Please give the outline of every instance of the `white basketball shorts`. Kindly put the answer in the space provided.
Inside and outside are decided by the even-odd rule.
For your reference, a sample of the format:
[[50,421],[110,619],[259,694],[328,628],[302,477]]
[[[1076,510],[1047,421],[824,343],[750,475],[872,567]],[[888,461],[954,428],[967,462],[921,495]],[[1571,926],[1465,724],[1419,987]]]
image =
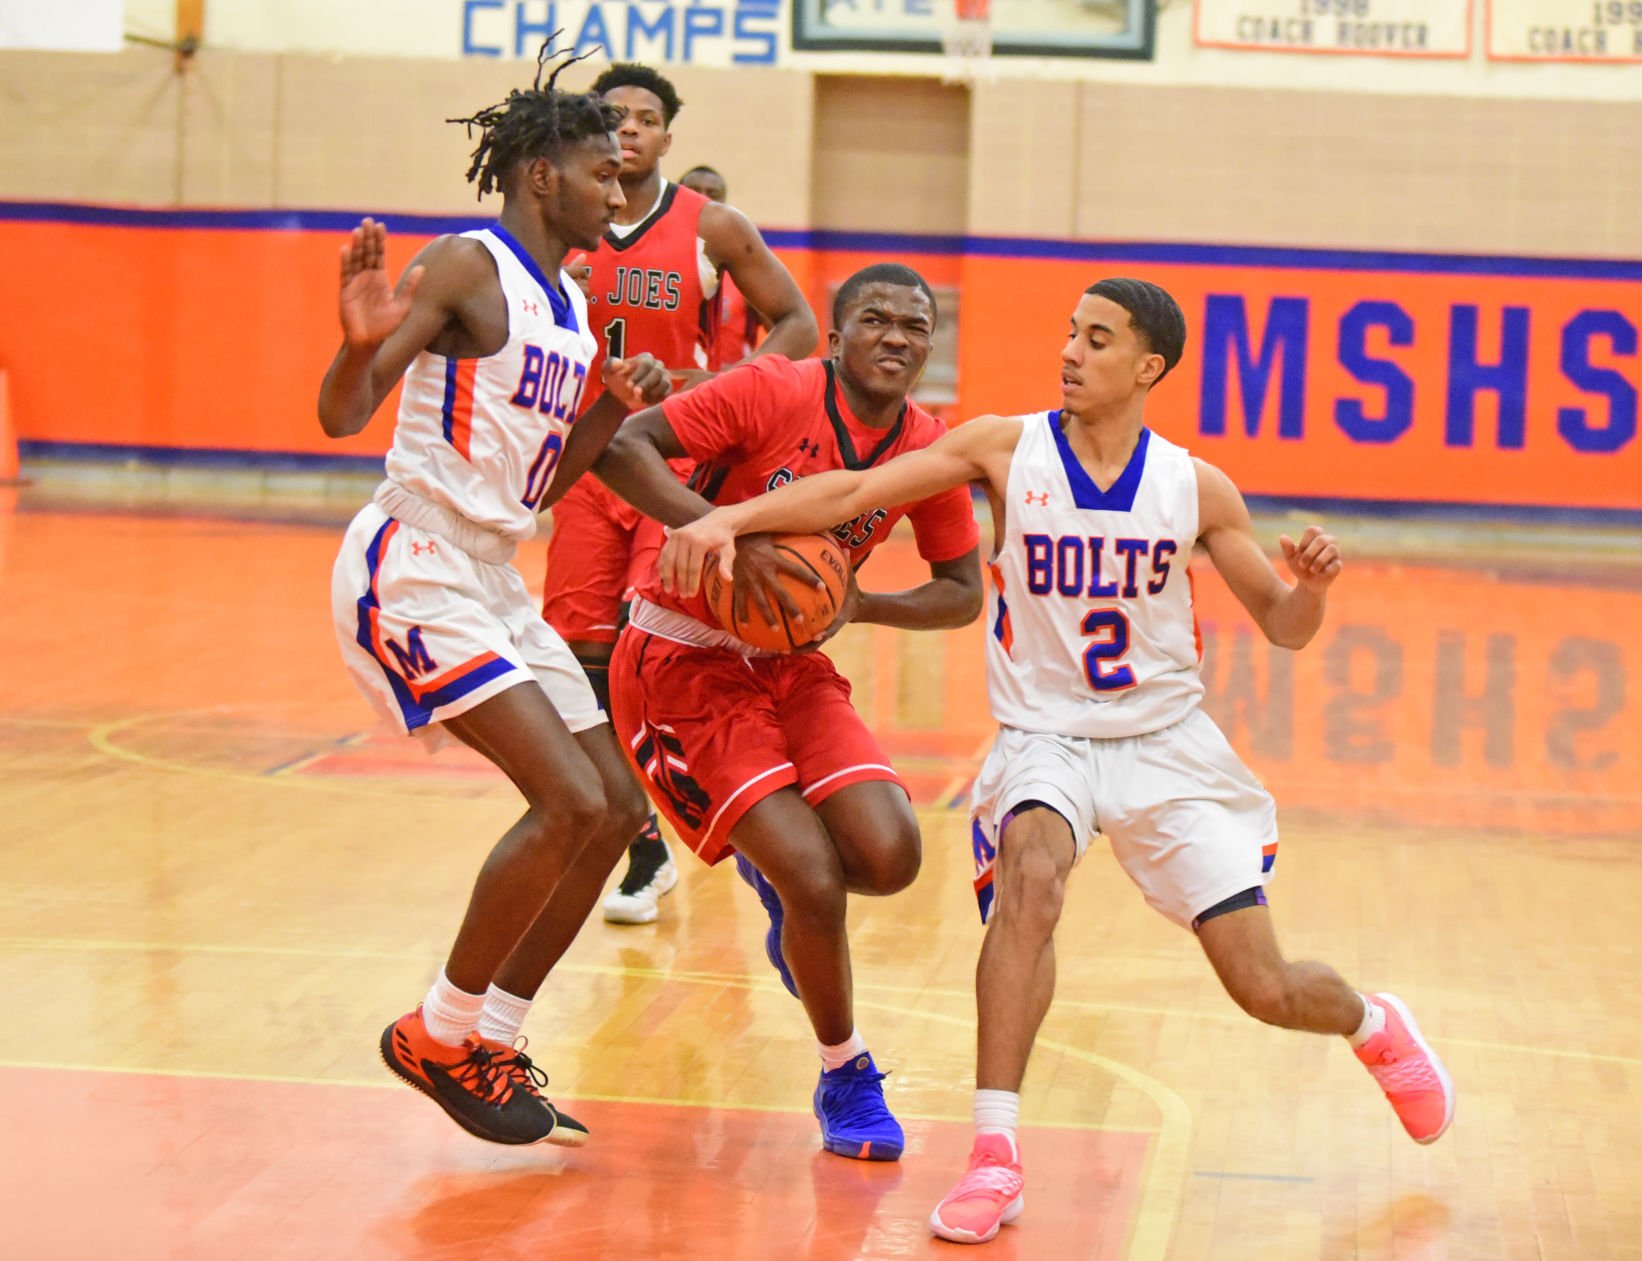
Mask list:
[[511,687],[534,679],[573,733],[606,721],[582,669],[562,639],[546,624],[514,566],[482,562],[443,537],[390,518],[374,505],[367,505],[351,522],[333,570],[332,603],[335,629],[349,675],[378,712],[406,734],[444,736],[438,725]]
[[1058,811],[1072,826],[1079,860],[1093,835],[1104,833],[1117,860],[1151,906],[1182,927],[1190,928],[1198,915],[1241,892],[1264,885],[1270,879],[1278,846],[1275,804],[1207,714],[1195,709],[1187,718],[1155,733],[1118,739],[1070,737],[1001,728],[973,789],[972,816],[977,892],[984,920],[990,909],[999,832],[1012,811],[1023,802],[1038,800]]

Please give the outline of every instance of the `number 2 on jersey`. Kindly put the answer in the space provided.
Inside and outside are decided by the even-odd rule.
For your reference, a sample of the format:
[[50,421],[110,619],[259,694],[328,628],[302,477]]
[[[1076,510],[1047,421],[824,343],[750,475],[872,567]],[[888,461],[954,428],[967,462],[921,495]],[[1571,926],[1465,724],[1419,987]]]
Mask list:
[[1083,658],[1086,677],[1091,687],[1098,692],[1120,691],[1135,686],[1136,679],[1132,668],[1118,660],[1128,651],[1130,637],[1128,616],[1118,609],[1106,608],[1092,610],[1085,614],[1081,624],[1082,635],[1095,638],[1084,651]]
[[625,317],[615,319],[605,326],[603,333],[608,358],[625,359]]

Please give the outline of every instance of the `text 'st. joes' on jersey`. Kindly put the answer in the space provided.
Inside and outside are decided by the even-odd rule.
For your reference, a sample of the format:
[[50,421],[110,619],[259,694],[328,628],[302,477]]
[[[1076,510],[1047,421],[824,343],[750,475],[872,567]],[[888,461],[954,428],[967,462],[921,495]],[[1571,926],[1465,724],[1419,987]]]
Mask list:
[[[613,225],[587,260],[591,270],[589,301],[590,316],[599,346],[599,359],[649,352],[670,369],[706,369],[718,333],[717,273],[706,260],[699,234],[699,220],[709,200],[690,190],[668,182],[649,216],[624,231]],[[586,400],[589,406],[602,391],[602,379],[595,375]]]
[[522,246],[500,226],[462,234],[483,244],[494,259],[508,315],[508,340],[495,355],[458,360],[422,351],[406,372],[396,428],[385,465],[389,479],[487,529],[519,542],[533,537],[537,524],[537,506],[551,482],[592,371],[596,349],[580,288],[562,271],[556,290]]
[[[698,462],[689,485],[716,506],[742,502],[804,476],[835,469],[865,469],[905,452],[927,447],[947,432],[943,422],[909,401],[888,430],[864,426],[850,411],[830,362],[813,358],[796,362],[765,354],[682,394],[671,396],[661,404],[667,421],[688,455]],[[835,527],[831,532],[845,545],[856,569],[904,515],[911,519],[920,556],[932,565],[961,558],[978,545],[979,535],[968,487],[957,487],[911,505],[879,507]],[[684,598],[662,592],[653,568],[639,592],[649,602],[686,613],[709,626],[717,625],[700,593]]]
[[1125,737],[1157,731],[1182,719],[1201,701],[1200,647],[1187,568],[1199,529],[1196,469],[1188,452],[1144,428],[1128,465],[1110,488],[1102,492],[1072,452],[1056,411],[1025,417],[1008,476],[1004,539],[992,566],[993,588],[987,619],[987,672],[991,709],[999,724],[1027,731],[1096,738]]

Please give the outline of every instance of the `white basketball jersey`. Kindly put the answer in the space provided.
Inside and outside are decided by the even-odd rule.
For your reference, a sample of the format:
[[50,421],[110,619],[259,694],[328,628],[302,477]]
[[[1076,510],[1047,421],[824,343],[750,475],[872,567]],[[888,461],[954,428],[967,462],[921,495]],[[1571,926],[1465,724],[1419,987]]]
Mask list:
[[388,477],[417,495],[441,505],[484,528],[520,542],[533,537],[537,526],[536,508],[552,479],[596,356],[597,341],[589,329],[584,296],[574,281],[562,272],[556,292],[524,248],[500,226],[462,234],[483,244],[494,258],[508,314],[508,342],[494,355],[459,360],[424,352],[415,357],[406,374],[393,442],[385,463]]
[[1127,737],[1160,730],[1184,718],[1200,701],[1199,644],[1187,569],[1198,532],[1197,472],[1187,451],[1144,429],[1129,464],[1109,490],[1101,491],[1071,451],[1057,411],[1027,416],[1008,473],[1004,539],[992,567],[993,587],[986,642],[990,704],[998,723],[1024,731],[1097,738]]

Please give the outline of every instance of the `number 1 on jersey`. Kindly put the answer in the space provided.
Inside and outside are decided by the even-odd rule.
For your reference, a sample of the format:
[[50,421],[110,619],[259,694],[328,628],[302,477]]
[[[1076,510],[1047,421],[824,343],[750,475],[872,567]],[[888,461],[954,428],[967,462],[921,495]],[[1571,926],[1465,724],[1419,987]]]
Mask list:
[[1136,686],[1136,679],[1132,667],[1116,662],[1129,650],[1129,617],[1117,608],[1093,609],[1084,615],[1081,625],[1082,635],[1097,638],[1084,651],[1083,658],[1086,677],[1091,687],[1098,692],[1112,692]]
[[618,359],[625,359],[625,317],[613,319],[604,327],[603,336],[608,357]]

